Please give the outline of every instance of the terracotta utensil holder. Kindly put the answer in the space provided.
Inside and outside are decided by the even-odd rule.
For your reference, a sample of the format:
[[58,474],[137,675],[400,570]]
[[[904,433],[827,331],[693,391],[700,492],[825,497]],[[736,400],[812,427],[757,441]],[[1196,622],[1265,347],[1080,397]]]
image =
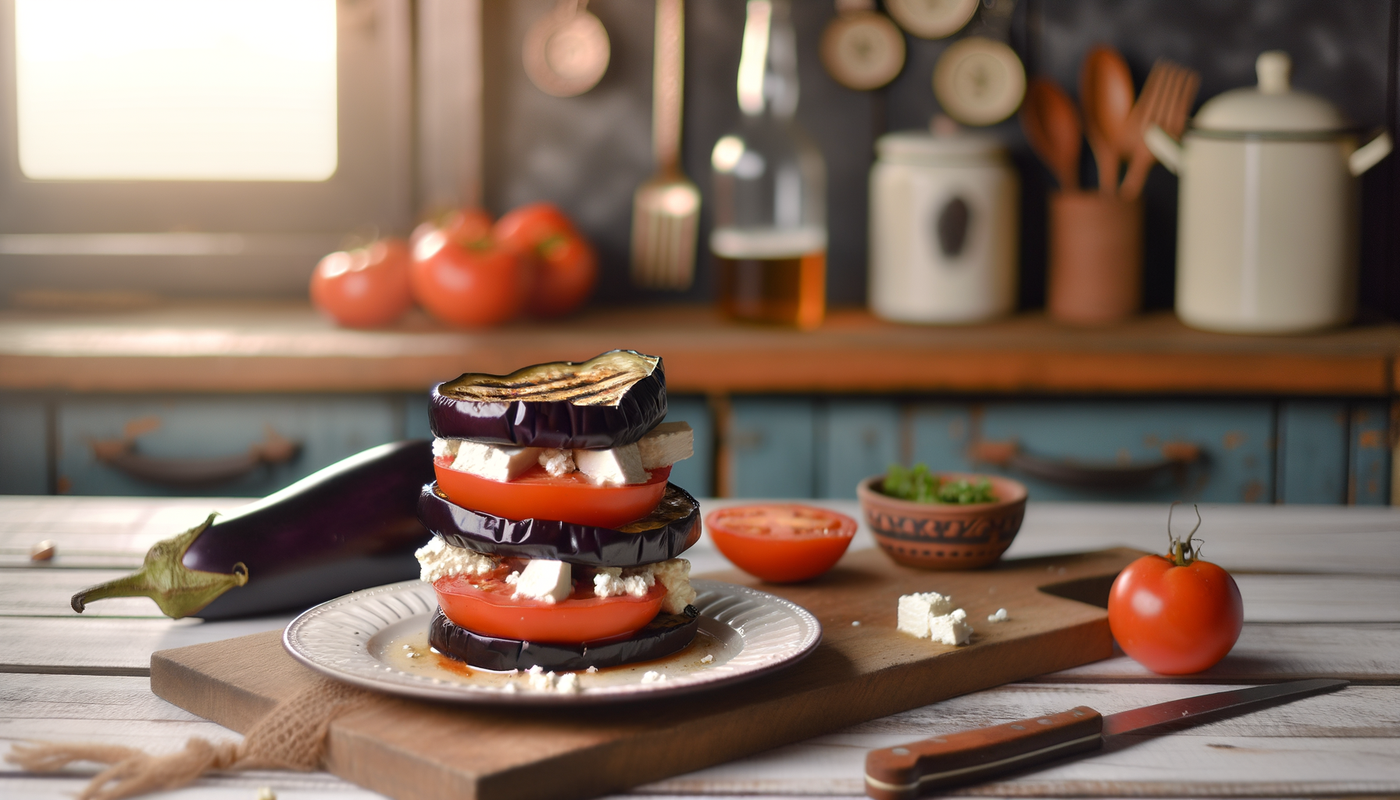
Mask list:
[[1049,265],[1047,311],[1052,320],[1075,325],[1104,325],[1126,320],[1140,309],[1142,286],[1142,203],[1138,200],[1127,200],[1094,192],[1052,192],[1049,213]]

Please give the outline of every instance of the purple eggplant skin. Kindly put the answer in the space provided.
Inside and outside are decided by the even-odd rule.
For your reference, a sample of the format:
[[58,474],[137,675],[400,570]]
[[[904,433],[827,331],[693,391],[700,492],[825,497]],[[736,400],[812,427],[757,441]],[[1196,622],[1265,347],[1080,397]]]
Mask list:
[[526,670],[533,666],[552,671],[579,671],[592,666],[600,669],[638,661],[657,659],[682,650],[692,642],[698,629],[699,614],[691,605],[683,615],[660,614],[630,638],[574,645],[531,642],[483,635],[463,628],[451,622],[440,609],[434,614],[429,631],[429,643],[441,653],[479,668],[499,671]]
[[566,522],[537,519],[514,520],[468,509],[453,503],[433,484],[422,486],[418,506],[419,519],[428,530],[452,545],[499,556],[548,559],[595,567],[629,567],[673,559],[697,542],[701,534],[699,503],[687,491],[669,483],[661,502],[651,514],[618,530]]
[[421,569],[412,552],[430,540],[430,534],[416,518],[419,489],[433,480],[431,441],[415,440],[380,445],[333,464],[265,498],[220,517],[190,545],[181,562],[191,570],[228,573],[240,562],[247,568],[248,584],[229,590],[192,616],[210,620],[303,609],[352,591],[417,577]]
[[[543,401],[515,400],[504,402],[475,401],[453,396],[453,386],[473,376],[469,374],[435,386],[430,396],[429,419],[431,430],[436,437],[466,439],[491,444],[569,449],[607,449],[636,442],[665,418],[668,408],[663,364],[659,358],[651,373],[631,386],[616,405],[576,405],[567,399]],[[492,376],[508,379],[554,365],[536,365],[506,376]]]

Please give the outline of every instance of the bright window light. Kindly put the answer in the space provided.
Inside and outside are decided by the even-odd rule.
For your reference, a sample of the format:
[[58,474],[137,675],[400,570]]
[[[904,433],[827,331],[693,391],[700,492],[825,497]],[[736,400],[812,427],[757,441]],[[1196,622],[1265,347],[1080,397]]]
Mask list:
[[336,0],[16,0],[18,157],[24,175],[35,180],[171,180],[320,181],[331,177],[337,166]]

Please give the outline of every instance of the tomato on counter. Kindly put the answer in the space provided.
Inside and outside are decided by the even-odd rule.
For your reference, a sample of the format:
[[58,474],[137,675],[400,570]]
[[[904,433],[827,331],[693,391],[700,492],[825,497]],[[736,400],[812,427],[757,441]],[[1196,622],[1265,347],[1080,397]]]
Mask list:
[[494,230],[496,238],[501,244],[537,262],[535,283],[528,305],[529,313],[542,317],[559,317],[576,310],[590,295],[598,279],[597,255],[591,244],[580,235],[566,215],[551,203],[534,203],[512,210],[497,221]]
[[644,483],[619,486],[594,486],[582,473],[576,472],[555,478],[537,466],[512,481],[497,481],[452,469],[450,457],[438,457],[433,462],[439,488],[454,503],[462,507],[513,520],[536,519],[554,520],[608,528],[617,528],[647,515],[659,504],[664,494],[671,470],[669,466],[651,470],[651,478]]
[[518,256],[514,250],[500,245],[491,234],[490,217],[480,210],[466,210],[453,213],[435,224],[424,223],[413,234],[411,281],[414,298],[433,316],[451,325],[468,328],[488,327],[511,320],[520,314],[529,298],[533,280],[533,265]]
[[822,508],[792,504],[757,504],[724,508],[710,513],[705,519],[706,530],[720,552],[742,570],[763,580],[776,583],[796,582],[814,578],[830,570],[846,551],[857,529],[857,522],[848,516]]
[[310,283],[310,295],[313,305],[343,327],[374,328],[388,325],[403,315],[414,304],[410,283],[410,253],[407,244],[400,239],[389,238],[376,241],[367,247],[332,253],[323,258],[314,269]]
[[594,596],[590,587],[577,588],[569,598],[553,603],[538,600],[513,598],[515,587],[504,580],[507,568],[485,576],[456,575],[438,579],[433,585],[444,614],[456,625],[483,635],[545,643],[582,643],[632,634],[646,625],[659,613],[667,591],[659,580],[641,598],[625,595],[603,598]]
[[1172,537],[1170,554],[1145,556],[1126,567],[1115,580],[1110,592],[1108,614],[1112,635],[1126,654],[1152,671],[1170,675],[1197,673],[1215,665],[1232,649],[1242,629],[1243,609],[1241,594],[1233,578],[1223,568],[1200,559],[1193,540],[1194,528],[1185,541]]

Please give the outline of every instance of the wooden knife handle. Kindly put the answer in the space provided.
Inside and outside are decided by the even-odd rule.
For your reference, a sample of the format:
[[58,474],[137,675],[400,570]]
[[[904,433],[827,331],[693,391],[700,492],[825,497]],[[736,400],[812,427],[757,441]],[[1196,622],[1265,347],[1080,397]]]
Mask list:
[[1081,706],[1060,713],[923,740],[900,746],[870,751],[866,760],[866,789],[869,796],[878,800],[902,800],[917,796],[921,791],[973,781],[1072,753],[1095,749],[1102,745],[1102,716],[1092,708]]

